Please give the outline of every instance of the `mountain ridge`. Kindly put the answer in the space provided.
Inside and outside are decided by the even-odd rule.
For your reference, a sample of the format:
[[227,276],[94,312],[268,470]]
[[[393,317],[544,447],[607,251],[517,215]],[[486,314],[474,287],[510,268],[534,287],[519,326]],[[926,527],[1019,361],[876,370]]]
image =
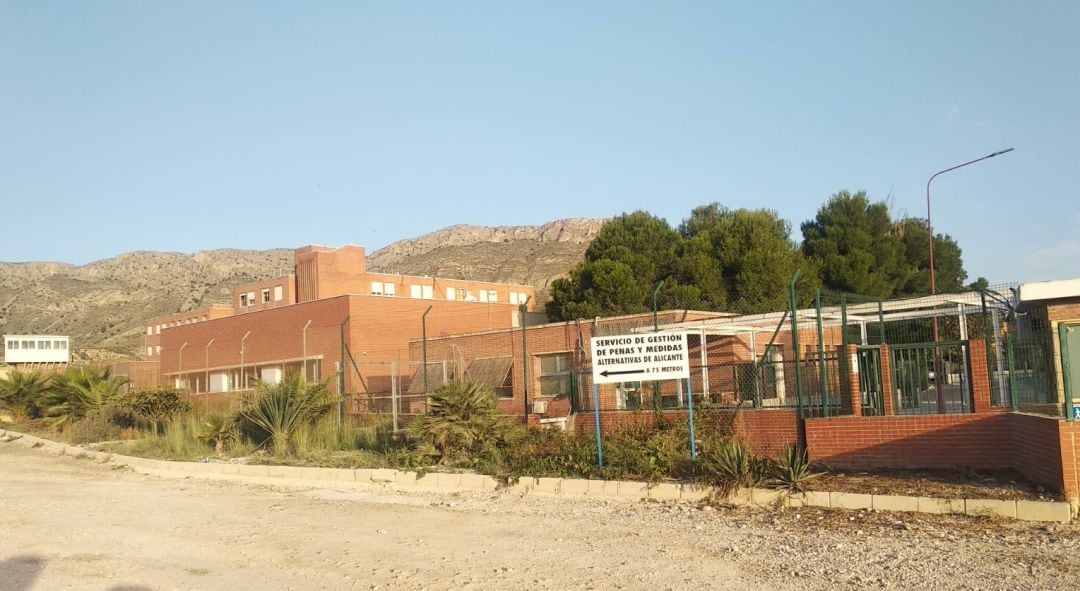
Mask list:
[[[0,262],[0,334],[47,333],[71,335],[74,349],[89,352],[90,357],[138,354],[145,320],[216,304],[230,304],[233,286],[291,273],[293,249],[252,250],[223,248],[186,253],[138,250],[80,265],[52,261]],[[460,224],[394,243],[370,253],[367,267],[373,271],[531,284],[542,294],[553,279],[566,274],[579,260],[606,220],[574,218],[532,226],[504,226],[490,227]]]

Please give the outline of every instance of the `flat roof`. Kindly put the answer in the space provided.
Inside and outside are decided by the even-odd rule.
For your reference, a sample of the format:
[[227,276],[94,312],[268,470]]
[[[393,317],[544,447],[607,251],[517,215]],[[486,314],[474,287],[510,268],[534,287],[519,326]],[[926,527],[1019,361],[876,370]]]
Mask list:
[[1021,284],[1019,290],[1019,302],[1027,302],[1066,298],[1080,298],[1080,278],[1026,283]]

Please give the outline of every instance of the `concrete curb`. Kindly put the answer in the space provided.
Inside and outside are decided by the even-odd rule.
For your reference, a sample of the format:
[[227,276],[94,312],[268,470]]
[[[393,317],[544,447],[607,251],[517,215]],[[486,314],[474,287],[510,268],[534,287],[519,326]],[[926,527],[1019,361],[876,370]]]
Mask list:
[[815,491],[799,494],[789,494],[780,490],[756,488],[738,489],[725,498],[716,488],[693,484],[522,477],[514,484],[504,487],[492,477],[480,474],[431,472],[423,474],[393,469],[348,469],[166,461],[105,453],[0,429],[0,443],[13,443],[55,454],[104,463],[113,463],[147,473],[171,476],[196,476],[213,475],[264,478],[318,486],[329,482],[367,486],[391,485],[447,492],[460,491],[494,491],[500,488],[520,494],[617,499],[699,502],[711,499],[734,505],[752,505],[762,507],[812,507],[855,510],[865,509],[933,514],[961,514],[1007,518],[1016,520],[1067,523],[1078,516],[1080,505],[1074,502],[1014,501],[982,499],[953,499]]

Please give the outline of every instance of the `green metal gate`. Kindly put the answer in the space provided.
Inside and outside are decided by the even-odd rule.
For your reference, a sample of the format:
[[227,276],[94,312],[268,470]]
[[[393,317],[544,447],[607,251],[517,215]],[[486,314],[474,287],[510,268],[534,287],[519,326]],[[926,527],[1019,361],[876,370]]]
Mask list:
[[881,346],[858,346],[856,350],[859,380],[859,387],[861,402],[861,412],[863,416],[884,416],[884,390],[882,377],[881,356]]
[[895,400],[895,406],[897,414],[949,414],[974,412],[970,374],[970,363],[966,341],[952,341],[948,342],[895,345],[890,346],[890,364]]
[[1077,398],[1080,394],[1080,325],[1074,324],[1060,324],[1059,328],[1060,338],[1060,352],[1064,398],[1064,413],[1067,419],[1072,420],[1080,419],[1080,411],[1077,406]]

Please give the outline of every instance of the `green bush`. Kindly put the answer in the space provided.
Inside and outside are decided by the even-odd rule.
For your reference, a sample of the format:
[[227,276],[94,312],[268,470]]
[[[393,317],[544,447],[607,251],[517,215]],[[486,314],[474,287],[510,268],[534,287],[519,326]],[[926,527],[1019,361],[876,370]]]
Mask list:
[[595,477],[599,475],[595,439],[555,430],[530,430],[524,438],[510,449],[505,457],[505,463],[501,465],[488,464],[483,467],[495,476],[503,478],[516,478],[522,476],[581,477]]
[[115,403],[119,410],[150,425],[154,433],[160,433],[166,421],[175,416],[192,411],[192,407],[188,394],[184,391],[169,387],[159,387],[159,388],[130,391],[118,397]]
[[686,423],[660,420],[652,426],[642,423],[632,424],[614,429],[603,439],[604,475],[609,478],[631,478],[653,482],[665,479],[691,476],[695,471],[689,448],[689,429]]

